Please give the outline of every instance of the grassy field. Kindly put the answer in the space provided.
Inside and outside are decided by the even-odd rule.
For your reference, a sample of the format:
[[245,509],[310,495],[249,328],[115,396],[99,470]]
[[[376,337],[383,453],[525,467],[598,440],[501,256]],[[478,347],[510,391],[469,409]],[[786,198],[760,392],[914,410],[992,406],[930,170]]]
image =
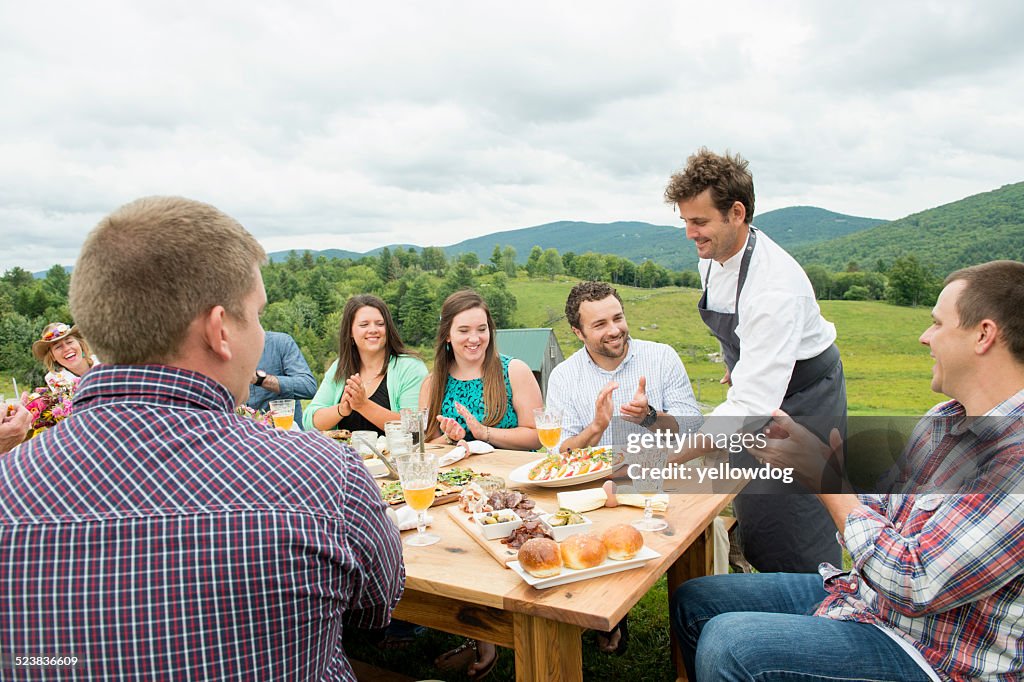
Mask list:
[[[840,350],[846,375],[850,415],[919,415],[941,400],[929,388],[932,360],[917,339],[930,323],[929,309],[899,307],[880,302],[824,301],[820,304],[825,317],[836,325]],[[709,355],[718,351],[717,342],[700,320],[695,308],[701,292],[691,289],[667,288],[653,290],[619,286],[632,336],[668,344],[679,352],[701,403],[713,405],[725,399],[726,389],[719,383],[725,367],[708,359]],[[566,356],[582,347],[564,319],[564,301],[574,281],[562,278],[552,281],[518,279],[509,283],[518,300],[517,321],[528,327],[552,326]]]

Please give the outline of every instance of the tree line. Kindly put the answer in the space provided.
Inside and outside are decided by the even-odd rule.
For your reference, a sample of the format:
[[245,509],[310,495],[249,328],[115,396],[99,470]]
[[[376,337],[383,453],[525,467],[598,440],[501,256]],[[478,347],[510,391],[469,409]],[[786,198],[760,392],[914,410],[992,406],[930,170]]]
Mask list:
[[[513,246],[495,246],[489,261],[482,263],[476,253],[468,252],[449,258],[440,247],[383,249],[370,257],[335,259],[309,252],[290,252],[284,260],[266,263],[262,269],[268,300],[262,320],[264,328],[292,334],[312,368],[318,373],[337,356],[337,331],[344,303],[352,294],[373,293],[387,301],[406,344],[429,348],[435,339],[441,302],[451,293],[470,286],[486,299],[498,328],[516,327],[517,299],[509,289],[509,281],[518,278],[554,279],[561,276],[646,288],[673,286],[700,288],[700,278],[696,271],[672,271],[650,260],[639,264],[612,254],[564,252],[534,246],[522,265]],[[67,301],[70,276],[61,265],[53,265],[41,279],[16,266],[0,277],[0,372],[12,374],[25,384],[41,385],[44,371],[31,355],[31,346],[48,322],[72,321]],[[942,282],[914,256],[906,256],[887,266],[880,262],[870,271],[850,262],[844,272],[831,272],[817,264],[805,268],[819,299],[886,300],[899,305],[932,305]]]

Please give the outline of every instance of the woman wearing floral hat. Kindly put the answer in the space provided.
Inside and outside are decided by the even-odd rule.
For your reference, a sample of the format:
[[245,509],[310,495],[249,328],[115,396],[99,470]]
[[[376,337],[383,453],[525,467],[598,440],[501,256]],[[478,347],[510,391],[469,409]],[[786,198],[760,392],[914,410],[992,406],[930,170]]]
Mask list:
[[33,343],[32,350],[34,356],[47,367],[48,372],[45,378],[47,385],[54,390],[71,384],[100,361],[92,354],[87,342],[80,334],[77,327],[61,323],[51,323],[44,328],[40,339]]

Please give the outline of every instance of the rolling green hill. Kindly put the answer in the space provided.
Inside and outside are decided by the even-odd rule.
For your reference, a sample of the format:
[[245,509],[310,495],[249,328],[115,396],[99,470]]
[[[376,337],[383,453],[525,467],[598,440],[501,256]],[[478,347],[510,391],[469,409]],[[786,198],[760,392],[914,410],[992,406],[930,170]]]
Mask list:
[[[930,322],[929,308],[896,306],[881,302],[821,301],[823,316],[837,326],[837,340],[846,373],[850,415],[920,415],[943,398],[930,390],[932,359],[917,339]],[[700,294],[697,290],[671,287],[653,290],[619,286],[631,332],[635,337],[669,344],[680,354],[700,401],[711,406],[725,399],[727,389],[719,383],[724,365],[710,361],[708,355],[719,350],[717,342],[700,320],[695,308]],[[552,327],[566,356],[582,347],[563,317],[565,299],[576,280],[560,277],[553,282],[521,277],[509,282],[509,289],[518,299],[516,321],[526,327]]]
[[[649,259],[671,270],[696,269],[697,258],[694,246],[686,239],[681,222],[675,227],[639,222],[594,223],[570,221],[561,221],[542,225],[493,233],[465,240],[442,248],[448,257],[474,251],[483,263],[489,259],[495,246],[511,246],[516,250],[519,263],[525,263],[533,246],[557,249],[560,254],[570,251],[580,254],[589,251],[604,254],[614,254],[638,263]],[[845,215],[814,207],[800,206],[780,209],[757,215],[754,222],[785,248],[811,244],[875,226],[885,221]],[[335,249],[312,252],[332,258],[358,258],[379,253],[380,248],[364,253]],[[289,252],[274,252],[269,257],[276,262],[286,259]],[[409,248],[409,244],[389,245],[390,250]]]
[[958,268],[999,258],[1024,260],[1024,182],[1004,186],[999,189],[976,195],[850,235],[804,247],[795,251],[794,256],[803,264],[818,263],[835,270],[842,269],[849,261],[856,261],[863,266],[874,266],[878,259],[890,264],[895,258],[913,254],[941,277]]

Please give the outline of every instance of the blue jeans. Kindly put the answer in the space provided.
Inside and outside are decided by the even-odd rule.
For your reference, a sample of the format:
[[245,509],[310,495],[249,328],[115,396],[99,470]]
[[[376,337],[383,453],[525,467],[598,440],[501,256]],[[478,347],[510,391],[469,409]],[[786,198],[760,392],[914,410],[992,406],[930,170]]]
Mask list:
[[690,680],[699,682],[753,680],[829,680],[874,680],[900,682],[928,681],[927,675],[899,645],[873,625],[810,616],[826,595],[821,578],[815,574],[776,573],[715,575],[689,580],[680,586],[671,599],[671,616],[673,633],[680,645]]

